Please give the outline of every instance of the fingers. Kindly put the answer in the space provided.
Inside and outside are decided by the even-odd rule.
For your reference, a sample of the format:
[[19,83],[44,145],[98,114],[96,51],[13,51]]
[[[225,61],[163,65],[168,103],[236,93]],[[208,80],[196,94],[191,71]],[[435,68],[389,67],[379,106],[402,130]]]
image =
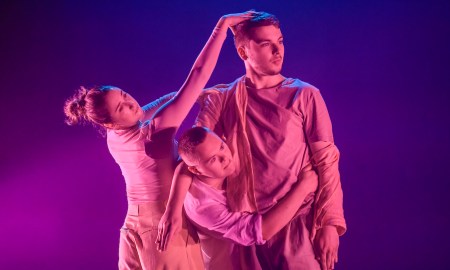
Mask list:
[[234,26],[230,26],[230,29],[233,35],[234,37],[236,33],[236,30]]
[[156,243],[158,252],[159,251],[165,251],[167,247],[167,245],[165,241],[166,240],[166,236],[168,233],[169,228],[170,230],[170,225],[165,222],[158,226],[158,234]]
[[337,249],[336,249],[333,254],[332,265],[332,269],[334,269],[334,265],[338,262],[338,253]]
[[246,20],[248,20],[254,17],[256,13],[254,10],[251,10],[246,12],[241,13],[237,13],[225,15],[223,17],[227,22],[228,26],[229,26],[234,36],[235,32],[235,29],[232,27]]
[[158,231],[155,243],[157,244],[157,247],[159,242],[160,242],[161,236],[162,231],[158,225]]
[[328,253],[327,251],[326,260],[327,269],[333,269],[334,267],[333,262],[334,260],[333,253],[329,251]]
[[175,235],[179,232],[179,228],[176,225],[172,224],[171,225],[168,230],[168,231],[165,236],[163,242],[163,250],[167,250],[168,246],[171,242]]
[[169,242],[172,237],[171,236],[172,229],[169,228],[167,232],[163,235],[163,239],[161,245],[162,246],[162,250],[165,251],[167,248]]
[[330,269],[334,269],[336,255],[335,252],[331,252],[333,253],[330,253],[330,262],[329,260],[330,265]]
[[172,227],[173,226],[169,225],[166,230],[165,234],[164,234],[162,239],[161,246],[163,251],[167,250],[168,246],[169,243],[172,237]]
[[337,245],[333,247],[332,252],[332,269],[334,269],[334,265],[338,262],[338,252],[339,244],[337,244]]
[[236,13],[235,15],[237,16],[244,17],[253,17],[257,12],[254,10],[248,10],[248,11],[240,13]]
[[334,269],[335,265],[338,261],[338,254],[337,247],[336,249],[328,251],[326,257],[326,264],[329,270],[330,269]]
[[319,262],[322,270],[328,270],[326,263],[326,256],[322,256],[319,258]]
[[332,250],[328,251],[327,250],[326,254],[322,254],[319,260],[321,264],[321,267],[323,267],[322,265],[322,261],[326,261],[325,262],[324,264],[326,268],[323,269],[334,269],[335,265],[338,261],[338,257],[337,250],[331,251]]
[[326,252],[322,249],[318,248],[320,249],[317,249],[318,253],[316,256],[316,260],[319,262],[321,269],[322,270],[328,270],[327,265],[327,261]]
[[162,228],[161,230],[160,225],[158,225],[158,231],[155,243],[156,245],[156,249],[159,250],[159,243],[161,238],[161,234]]
[[161,248],[161,242],[163,238],[165,232],[165,228],[164,223],[158,225],[158,232],[157,237],[155,242],[156,246],[156,248],[158,251],[162,251]]
[[158,232],[157,237],[155,242],[156,244],[156,249],[161,252],[167,250],[169,244],[173,237],[176,232],[176,230],[169,224],[165,224],[165,223],[158,226]]
[[320,256],[317,256],[316,259],[319,263],[321,267],[322,270],[325,270],[334,269],[335,264],[338,262],[337,256],[337,252],[335,251],[327,250],[329,251],[325,251],[321,252]]

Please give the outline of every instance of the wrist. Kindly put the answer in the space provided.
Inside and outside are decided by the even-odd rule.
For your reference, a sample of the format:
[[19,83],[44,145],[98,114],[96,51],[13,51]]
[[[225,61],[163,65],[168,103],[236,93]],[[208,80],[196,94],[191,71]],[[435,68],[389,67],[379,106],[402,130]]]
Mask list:
[[183,203],[169,202],[166,207],[166,212],[171,212],[173,213],[182,212],[183,207]]
[[217,24],[216,25],[216,29],[226,32],[229,26],[230,26],[228,21],[226,17],[227,16],[222,16],[219,20]]

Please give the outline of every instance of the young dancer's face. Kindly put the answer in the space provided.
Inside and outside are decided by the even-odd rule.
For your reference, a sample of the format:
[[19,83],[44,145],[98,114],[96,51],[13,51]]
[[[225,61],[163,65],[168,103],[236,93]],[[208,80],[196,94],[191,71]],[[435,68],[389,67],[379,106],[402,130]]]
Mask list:
[[280,29],[272,25],[267,26],[262,26],[251,29],[248,38],[248,42],[244,45],[247,58],[246,61],[249,66],[258,74],[263,75],[276,75],[281,72],[284,56],[284,51],[283,36]]
[[235,164],[234,164],[231,152],[226,143],[221,140],[216,134],[209,132],[206,136],[205,140],[200,144],[196,146],[194,154],[197,159],[197,164],[195,167],[198,174],[206,177],[213,178],[218,178],[222,179],[232,174],[235,170]]
[[122,90],[118,88],[110,88],[105,95],[105,104],[108,111],[111,117],[113,123],[112,128],[118,129],[123,128],[127,128],[136,125],[143,114],[143,112],[137,101],[131,96]]

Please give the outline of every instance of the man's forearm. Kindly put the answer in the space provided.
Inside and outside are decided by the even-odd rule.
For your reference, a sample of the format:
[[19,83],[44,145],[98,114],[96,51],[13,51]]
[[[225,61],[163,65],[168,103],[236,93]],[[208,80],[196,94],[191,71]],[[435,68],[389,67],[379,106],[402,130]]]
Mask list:
[[312,237],[314,237],[316,230],[329,225],[335,226],[340,236],[346,231],[346,226],[343,211],[343,197],[338,166],[339,158],[339,152],[336,146],[331,142],[316,142],[310,144],[313,155],[312,156],[312,162],[317,170],[319,177],[319,186],[315,202],[315,217]]

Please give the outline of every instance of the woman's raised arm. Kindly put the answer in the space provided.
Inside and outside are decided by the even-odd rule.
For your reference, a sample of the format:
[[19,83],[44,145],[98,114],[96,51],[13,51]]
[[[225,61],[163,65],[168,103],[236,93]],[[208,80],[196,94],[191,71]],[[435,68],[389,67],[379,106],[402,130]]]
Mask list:
[[249,11],[242,13],[229,14],[221,17],[207,42],[197,58],[186,80],[175,96],[158,110],[153,117],[154,123],[155,131],[168,128],[178,128],[189,112],[204,87],[209,79],[215,67],[224,41],[226,37],[227,29],[241,22],[252,18],[253,11]]

